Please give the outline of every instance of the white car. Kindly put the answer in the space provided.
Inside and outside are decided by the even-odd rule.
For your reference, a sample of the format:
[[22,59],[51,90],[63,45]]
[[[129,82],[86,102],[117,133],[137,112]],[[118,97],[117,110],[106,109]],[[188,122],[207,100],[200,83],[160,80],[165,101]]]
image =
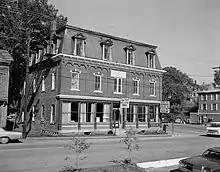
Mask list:
[[22,133],[18,132],[8,131],[4,130],[1,126],[0,128],[0,143],[5,144],[6,144],[11,140],[16,140],[22,138]]

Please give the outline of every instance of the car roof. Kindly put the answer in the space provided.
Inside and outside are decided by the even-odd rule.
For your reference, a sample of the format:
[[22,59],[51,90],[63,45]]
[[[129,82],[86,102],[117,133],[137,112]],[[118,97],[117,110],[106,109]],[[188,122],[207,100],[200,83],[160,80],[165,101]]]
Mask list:
[[219,151],[220,153],[220,147],[214,147],[207,149],[210,150]]

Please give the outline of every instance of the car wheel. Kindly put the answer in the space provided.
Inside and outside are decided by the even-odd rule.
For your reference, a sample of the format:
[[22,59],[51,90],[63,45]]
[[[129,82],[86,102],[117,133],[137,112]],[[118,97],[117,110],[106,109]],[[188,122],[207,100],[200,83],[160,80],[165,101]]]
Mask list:
[[7,137],[4,137],[0,138],[0,143],[5,144],[7,144],[8,143],[10,139]]

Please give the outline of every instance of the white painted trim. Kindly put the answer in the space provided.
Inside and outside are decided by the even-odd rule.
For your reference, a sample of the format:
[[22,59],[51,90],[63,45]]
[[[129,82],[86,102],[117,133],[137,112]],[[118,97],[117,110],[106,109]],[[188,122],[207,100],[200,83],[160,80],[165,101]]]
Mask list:
[[[89,96],[73,95],[63,95],[61,94],[56,96],[59,98],[64,99],[81,99],[94,100],[109,101],[121,101],[121,99],[119,98],[113,98],[103,97]],[[157,104],[161,102],[162,101],[152,100],[145,100],[139,99],[141,100],[137,99],[129,99],[130,102],[145,103],[157,103]]]
[[184,157],[182,158],[170,159],[166,160],[152,161],[140,163],[137,163],[137,167],[138,166],[142,168],[153,168],[151,167],[156,168],[167,167],[171,166],[178,165],[180,160],[187,158],[189,157]]
[[58,56],[66,56],[72,58],[84,59],[92,61],[105,63],[115,65],[120,65],[122,66],[135,68],[145,70],[153,71],[158,72],[164,73],[167,71],[158,69],[144,67],[131,65],[126,64],[122,63],[121,63],[110,61],[103,60],[90,58],[77,56],[76,55],[72,55],[59,53],[60,54],[58,54],[52,57],[54,58]]
[[220,112],[198,112],[200,113],[196,115],[205,115],[203,114],[210,115],[211,114],[216,115],[220,115]]

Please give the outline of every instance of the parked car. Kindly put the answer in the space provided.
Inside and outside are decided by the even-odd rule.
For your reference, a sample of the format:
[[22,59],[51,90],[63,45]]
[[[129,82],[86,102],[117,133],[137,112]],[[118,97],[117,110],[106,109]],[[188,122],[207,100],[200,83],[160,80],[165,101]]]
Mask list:
[[184,159],[180,160],[179,163],[179,169],[184,172],[191,172],[195,171],[206,172],[219,172],[220,170],[220,147],[215,147],[207,149],[204,153],[203,153],[200,155]]
[[18,132],[8,131],[4,130],[1,126],[0,129],[0,143],[5,144],[6,144],[11,140],[16,140],[21,138],[22,137],[22,133]]

